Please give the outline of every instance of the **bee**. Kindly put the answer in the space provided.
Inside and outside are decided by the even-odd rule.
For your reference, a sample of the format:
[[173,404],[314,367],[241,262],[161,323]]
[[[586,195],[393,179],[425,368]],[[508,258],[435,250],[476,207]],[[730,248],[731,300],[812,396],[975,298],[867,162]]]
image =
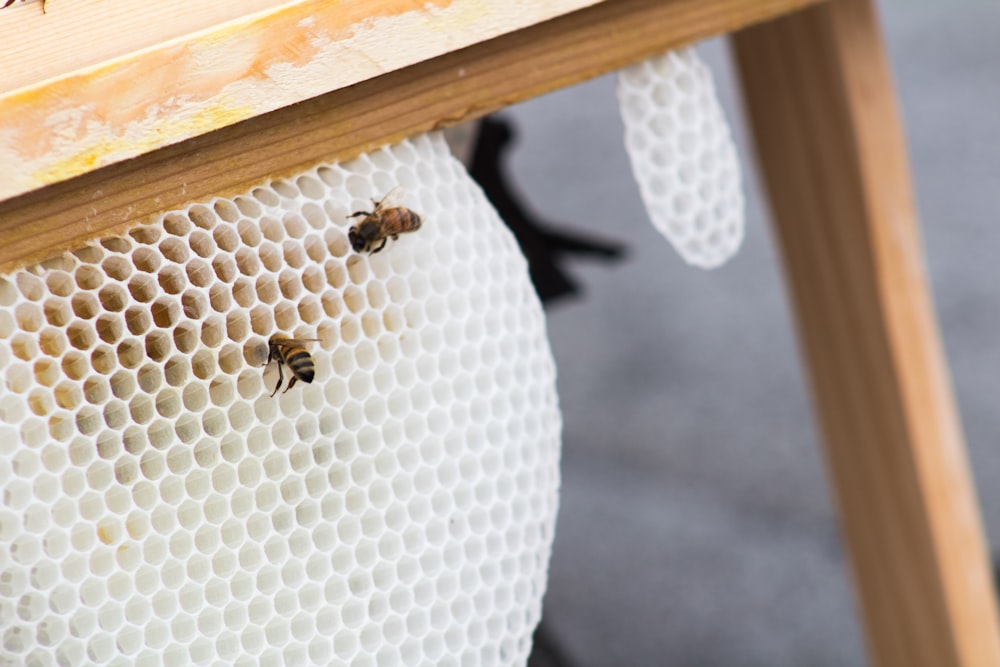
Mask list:
[[283,382],[282,366],[287,364],[292,376],[285,393],[295,385],[296,381],[300,380],[306,383],[312,383],[315,373],[315,364],[310,354],[305,347],[306,343],[319,341],[317,339],[291,338],[278,334],[271,336],[268,342],[269,352],[265,367],[275,360],[278,365],[278,380],[271,397],[277,393]]
[[[348,235],[353,249],[357,252],[368,251],[373,254],[382,250],[390,237],[396,241],[399,234],[418,230],[423,222],[417,213],[398,204],[402,196],[402,186],[397,186],[380,201],[372,200],[374,207],[372,211],[357,211],[347,217],[351,218],[365,216],[361,222],[351,227]],[[380,242],[379,246],[373,247]]]

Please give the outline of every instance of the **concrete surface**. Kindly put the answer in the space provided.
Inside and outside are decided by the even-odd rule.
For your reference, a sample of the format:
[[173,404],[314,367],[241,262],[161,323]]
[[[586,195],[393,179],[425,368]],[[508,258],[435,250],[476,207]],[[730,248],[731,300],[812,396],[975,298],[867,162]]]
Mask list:
[[[520,136],[511,158],[517,186],[543,218],[629,242],[629,257],[617,266],[577,260],[569,268],[587,289],[583,298],[555,304],[548,312],[565,418],[564,489],[545,611],[546,632],[573,667],[616,665],[689,665],[739,667],[864,665],[863,645],[819,452],[781,276],[743,130],[725,44],[714,39],[699,50],[714,67],[723,100],[736,127],[748,180],[748,233],[742,253],[726,267],[709,273],[687,267],[647,222],[629,171],[611,77],[556,93],[508,110]],[[1000,7],[983,2],[911,2],[888,0],[880,5],[906,124],[935,294],[989,533],[1000,537],[1000,263],[997,258],[1000,161]]]

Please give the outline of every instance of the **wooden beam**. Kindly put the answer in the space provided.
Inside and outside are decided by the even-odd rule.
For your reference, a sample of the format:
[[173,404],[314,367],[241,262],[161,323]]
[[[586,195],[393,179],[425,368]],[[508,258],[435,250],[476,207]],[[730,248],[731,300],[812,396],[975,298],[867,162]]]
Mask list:
[[157,213],[217,195],[230,195],[269,178],[287,176],[321,161],[343,160],[411,135],[475,118],[507,105],[603,74],[644,58],[794,10],[814,0],[612,0],[343,89],[0,203],[0,272],[31,263],[100,236],[119,233]]
[[0,11],[0,37],[4,66],[0,68],[0,162],[6,169],[0,181],[0,198],[8,198],[217,129],[574,11],[604,0],[342,0],[212,0],[198,3],[187,0],[53,0],[43,15],[38,6],[16,4]]
[[[14,3],[0,10],[0,33],[3,37],[3,67],[0,71],[0,99],[8,92],[65,76],[74,71],[93,66],[199,32],[210,30],[225,23],[286,4],[290,0],[214,0],[207,2],[192,3],[187,0],[131,0],[127,3],[116,0],[46,0],[44,13],[39,0]],[[8,0],[0,0],[1,7]]]
[[985,540],[927,285],[899,115],[872,0],[836,0],[735,34],[733,42],[772,206],[825,441],[825,452],[857,585],[869,647],[874,663],[883,667],[1000,665],[1000,631]]

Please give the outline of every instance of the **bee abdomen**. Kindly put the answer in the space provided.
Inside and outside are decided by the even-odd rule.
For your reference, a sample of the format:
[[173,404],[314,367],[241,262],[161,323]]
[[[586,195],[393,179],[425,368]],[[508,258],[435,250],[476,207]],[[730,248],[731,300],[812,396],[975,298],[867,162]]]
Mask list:
[[421,216],[409,209],[404,209],[404,216],[406,220],[403,226],[403,228],[409,231],[413,231],[419,229],[422,223]]
[[315,365],[309,353],[304,350],[295,350],[286,356],[285,361],[295,376],[304,383],[311,383],[314,378],[315,372]]

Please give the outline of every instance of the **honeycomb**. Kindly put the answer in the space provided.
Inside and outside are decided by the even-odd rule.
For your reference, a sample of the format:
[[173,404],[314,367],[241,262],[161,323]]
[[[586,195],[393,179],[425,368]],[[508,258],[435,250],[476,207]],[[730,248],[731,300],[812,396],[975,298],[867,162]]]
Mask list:
[[744,201],[738,157],[726,119],[717,98],[711,73],[692,48],[668,53],[621,70],[618,75],[617,93],[625,128],[625,144],[646,210],[655,228],[665,236],[688,263],[703,268],[716,268],[734,255],[742,241],[744,231]]
[[[543,314],[515,241],[439,136],[428,134],[343,164],[323,165],[229,199],[218,198],[164,214],[155,222],[0,278],[0,664],[33,665],[524,665],[544,591],[556,509],[561,422]],[[347,244],[348,216],[399,184],[405,188],[404,204],[423,216],[423,228],[390,242],[381,253],[358,255]],[[272,396],[277,366],[262,368],[273,333],[320,340],[307,345],[315,364],[315,381]]]

